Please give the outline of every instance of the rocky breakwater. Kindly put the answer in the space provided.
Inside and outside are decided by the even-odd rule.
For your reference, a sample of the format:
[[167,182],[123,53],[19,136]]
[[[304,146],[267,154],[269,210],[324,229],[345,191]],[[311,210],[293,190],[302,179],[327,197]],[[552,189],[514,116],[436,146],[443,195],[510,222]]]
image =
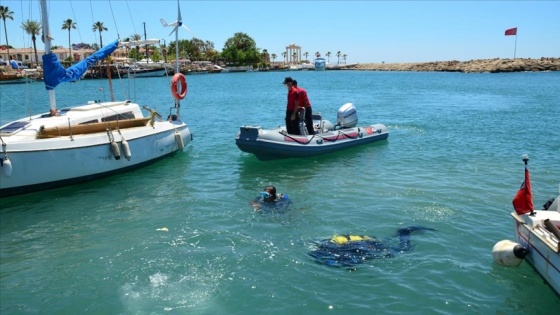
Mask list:
[[374,63],[358,64],[351,68],[353,70],[390,71],[427,71],[450,72],[476,73],[485,72],[495,73],[502,72],[522,72],[529,71],[533,72],[542,71],[560,71],[560,58],[548,58],[544,57],[539,59],[522,58],[510,59],[484,59],[465,61],[444,61],[417,63]]

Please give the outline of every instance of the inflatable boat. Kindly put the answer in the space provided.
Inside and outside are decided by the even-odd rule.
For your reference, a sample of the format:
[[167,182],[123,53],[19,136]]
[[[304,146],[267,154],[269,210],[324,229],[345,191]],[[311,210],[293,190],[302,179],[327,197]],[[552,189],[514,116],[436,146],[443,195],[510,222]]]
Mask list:
[[355,106],[351,103],[346,103],[338,111],[336,125],[329,121],[323,119],[321,115],[313,115],[314,134],[308,134],[299,114],[302,135],[288,134],[284,125],[275,129],[264,129],[259,126],[242,126],[236,138],[236,144],[241,151],[254,154],[260,160],[269,160],[287,158],[302,158],[325,154],[341,150],[387,139],[389,135],[387,127],[380,123],[356,127],[358,118]]

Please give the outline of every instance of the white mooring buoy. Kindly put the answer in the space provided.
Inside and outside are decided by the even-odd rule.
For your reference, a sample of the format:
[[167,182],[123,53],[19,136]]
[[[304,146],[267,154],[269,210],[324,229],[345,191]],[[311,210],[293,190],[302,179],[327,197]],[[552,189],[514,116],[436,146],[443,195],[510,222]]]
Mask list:
[[511,267],[518,266],[526,256],[528,254],[528,250],[526,248],[519,244],[509,240],[503,240],[495,244],[492,251],[493,258],[496,263],[506,266]]

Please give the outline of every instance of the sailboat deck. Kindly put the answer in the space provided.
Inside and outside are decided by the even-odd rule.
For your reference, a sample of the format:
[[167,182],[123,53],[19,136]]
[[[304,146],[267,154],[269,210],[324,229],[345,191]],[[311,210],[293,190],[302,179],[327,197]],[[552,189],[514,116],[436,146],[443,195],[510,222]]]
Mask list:
[[102,122],[65,126],[58,126],[40,129],[37,135],[37,139],[51,138],[74,135],[96,133],[108,130],[121,129],[146,126],[150,119],[151,118],[136,118],[134,119],[130,119],[115,121]]

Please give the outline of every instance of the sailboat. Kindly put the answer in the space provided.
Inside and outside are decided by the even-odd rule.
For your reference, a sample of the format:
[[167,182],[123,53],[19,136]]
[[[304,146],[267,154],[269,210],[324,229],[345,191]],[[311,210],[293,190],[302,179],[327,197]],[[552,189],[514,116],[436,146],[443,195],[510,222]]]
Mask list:
[[119,45],[118,40],[104,47],[74,66],[64,69],[51,49],[51,44],[46,0],[40,0],[45,48],[43,59],[44,79],[49,96],[50,108],[48,112],[10,122],[0,127],[0,141],[1,145],[0,158],[0,198],[79,183],[137,168],[184,150],[185,146],[192,140],[192,135],[186,123],[180,119],[180,100],[186,95],[186,85],[172,83],[171,87],[174,104],[170,109],[168,117],[162,120],[162,115],[147,106],[142,107],[150,114],[145,117],[139,105],[128,100],[103,102],[91,101],[67,108],[60,109],[56,107],[55,89],[58,84],[75,81],[81,77],[89,67],[110,55]]

